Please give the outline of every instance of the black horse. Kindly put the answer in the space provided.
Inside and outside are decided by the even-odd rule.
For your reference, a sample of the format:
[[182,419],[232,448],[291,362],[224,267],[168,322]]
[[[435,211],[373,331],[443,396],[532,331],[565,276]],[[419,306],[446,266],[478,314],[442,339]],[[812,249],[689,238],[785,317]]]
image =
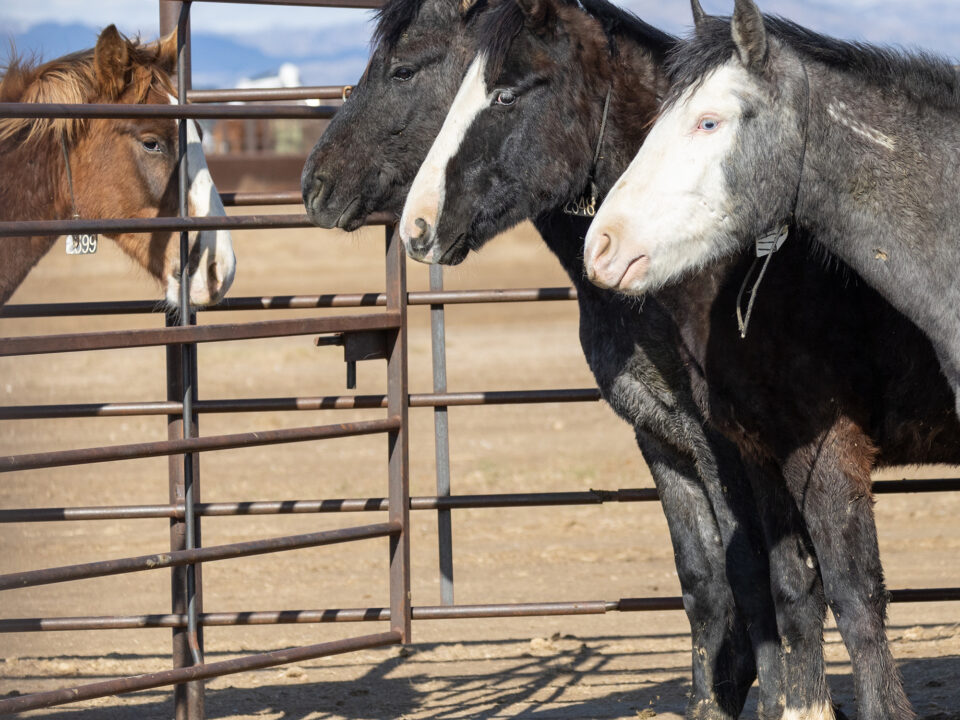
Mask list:
[[[600,332],[628,341],[667,311],[676,337],[648,335],[641,343],[674,342],[660,353],[680,357],[701,413],[763,471],[754,487],[763,504],[780,628],[789,655],[785,716],[806,718],[833,717],[822,664],[812,646],[821,644],[822,601],[811,599],[812,574],[797,565],[819,563],[827,596],[852,659],[861,718],[908,718],[913,716],[885,638],[884,623],[886,600],[872,509],[870,473],[876,465],[960,461],[960,435],[949,387],[940,373],[935,352],[920,331],[841,265],[828,266],[801,241],[786,245],[769,271],[747,340],[738,339],[734,309],[752,258],[744,254],[644,300],[627,326],[612,297],[599,295],[594,308],[610,314],[597,320]],[[605,53],[584,15],[561,0],[509,0],[484,18],[478,55],[463,83],[443,129],[409,194],[401,229],[412,255],[454,263],[524,218],[533,218],[583,294],[591,291],[583,276],[582,235],[563,229],[574,223],[562,210],[590,207],[594,193],[605,194],[627,166],[657,108],[658,76],[647,67],[625,66],[637,52],[621,40]],[[806,523],[815,553],[782,536],[778,514],[799,512]],[[430,171],[442,167],[439,189]],[[443,134],[452,127],[461,128],[453,140]],[[785,484],[793,499],[786,503],[780,490]],[[810,610],[805,618],[795,603]]]
[[[708,427],[696,404],[683,360],[676,350],[681,338],[663,307],[651,302],[640,315],[633,304],[581,281],[579,244],[589,221],[554,213],[538,224],[578,286],[581,317],[581,344],[605,399],[635,430],[638,443],[659,490],[670,530],[693,641],[693,685],[688,715],[692,718],[730,718],[738,716],[753,678],[759,673],[761,715],[778,717],[782,701],[781,652],[762,538],[746,470],[733,444]],[[457,5],[450,0],[390,0],[380,15],[372,60],[353,94],[315,147],[303,171],[304,201],[313,221],[324,227],[358,228],[367,213],[380,210],[398,212],[473,55],[477,22],[490,11],[481,5]],[[593,12],[604,21],[592,20],[592,46],[609,59],[608,43],[623,44],[622,84],[612,111],[618,117],[653,106],[663,58],[676,41],[604,3],[594,3]],[[802,609],[795,616],[809,618],[808,603],[818,607],[819,579],[815,568],[801,561],[783,593]],[[805,540],[792,524],[798,519],[787,498],[781,498],[778,552],[808,557]],[[822,669],[819,616],[814,613],[816,640],[808,649],[795,642],[794,657],[812,653],[812,662]],[[642,137],[639,125],[631,136],[622,138],[621,167],[636,150]],[[584,109],[599,125],[600,107]],[[612,179],[618,170],[610,169],[603,180]]]

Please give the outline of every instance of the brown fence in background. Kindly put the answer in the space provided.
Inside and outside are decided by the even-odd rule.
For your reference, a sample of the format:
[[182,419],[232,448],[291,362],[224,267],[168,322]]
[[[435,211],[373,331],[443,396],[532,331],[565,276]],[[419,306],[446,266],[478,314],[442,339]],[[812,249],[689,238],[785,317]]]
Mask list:
[[[173,604],[169,614],[147,615],[0,619],[0,633],[108,629],[170,628],[173,632],[172,669],[0,700],[0,714],[174,684],[177,719],[199,720],[204,717],[204,679],[410,640],[412,619],[599,614],[616,611],[681,609],[680,597],[474,605],[454,605],[451,510],[466,508],[535,507],[657,501],[654,489],[481,495],[451,495],[446,409],[451,406],[557,402],[597,402],[596,388],[452,393],[446,388],[444,305],[471,303],[569,301],[577,297],[571,288],[444,291],[441,268],[432,266],[429,292],[406,292],[404,250],[387,217],[371,218],[385,227],[385,293],[231,298],[203,312],[221,313],[239,310],[382,308],[382,312],[197,326],[194,313],[165,316],[165,327],[125,331],[2,338],[0,357],[166,345],[167,398],[149,402],[0,406],[0,420],[166,415],[168,438],[151,442],[0,457],[0,473],[156,456],[169,456],[169,503],[156,505],[0,509],[0,523],[158,518],[170,519],[170,549],[155,554],[0,575],[0,591],[108,575],[171,568]],[[201,603],[203,562],[384,537],[390,562],[390,607],[204,613]],[[387,492],[384,497],[244,502],[199,502],[199,453],[211,450],[369,435],[386,435]],[[342,345],[351,389],[358,360],[386,359],[387,394],[200,400],[197,393],[196,343],[316,334],[320,344]],[[189,2],[160,0],[161,31],[179,30],[179,106],[53,105],[2,104],[0,117],[128,117],[149,115],[184,118],[329,119],[337,107],[281,104],[306,99],[340,101],[347,89],[337,86],[265,90],[190,90]],[[203,657],[203,626],[388,621],[388,631],[208,664]],[[300,228],[309,226],[305,214],[236,215],[224,218],[188,218],[186,210],[186,159],[181,157],[180,218],[0,222],[0,236],[56,235],[81,232],[173,230],[181,232],[181,267],[187,272],[187,231],[206,228]],[[386,511],[388,521],[349,528],[206,547],[201,544],[200,517],[209,516]],[[199,435],[200,414],[360,408],[386,409],[383,418],[368,421],[212,436]],[[442,605],[413,607],[410,596],[409,536],[410,510],[438,512]],[[437,495],[410,498],[408,467],[408,409],[434,408],[437,469]],[[407,307],[430,305],[433,348],[433,393],[409,394],[407,382]],[[160,313],[154,300],[13,305],[0,309],[0,317],[40,317]],[[251,173],[270,186],[302,164],[303,158],[278,157],[268,168],[243,156],[212,162],[215,177],[237,179]],[[263,192],[224,192],[226,206],[300,204],[298,188]],[[875,493],[957,491],[959,479],[875,482]],[[224,2],[364,8],[377,7],[380,0],[218,0]],[[959,600],[960,588],[892,590],[893,602]],[[245,106],[226,104],[237,101],[259,103]]]

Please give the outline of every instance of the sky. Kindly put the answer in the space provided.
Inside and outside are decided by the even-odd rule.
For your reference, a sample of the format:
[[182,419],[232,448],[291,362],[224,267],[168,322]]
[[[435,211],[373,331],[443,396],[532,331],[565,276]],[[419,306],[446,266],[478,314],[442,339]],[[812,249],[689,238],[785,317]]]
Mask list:
[[[960,54],[960,0],[759,0],[763,12],[782,15],[817,30],[841,37],[931,49],[957,58]],[[157,34],[158,3],[143,0],[1,0],[0,5],[0,33],[21,30],[28,25],[47,20],[83,22],[100,26],[115,22],[128,33],[140,32],[146,38]],[[256,31],[276,33],[285,28],[305,29],[364,23],[371,17],[371,11],[359,10],[289,7],[267,7],[199,1],[193,5],[192,20],[194,29],[208,32],[241,33]],[[690,24],[690,12],[687,0],[622,0],[623,4],[639,14],[644,19],[670,32],[680,33]],[[729,14],[733,5],[732,0],[702,0],[706,12]]]

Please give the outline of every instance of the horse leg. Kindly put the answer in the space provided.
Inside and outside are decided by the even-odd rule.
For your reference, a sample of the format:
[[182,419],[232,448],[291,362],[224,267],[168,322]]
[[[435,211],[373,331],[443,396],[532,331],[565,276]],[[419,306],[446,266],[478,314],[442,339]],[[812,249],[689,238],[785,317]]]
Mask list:
[[[716,463],[715,467],[701,467],[700,474],[715,514],[725,550],[727,579],[733,591],[735,603],[743,617],[748,618],[748,629],[756,662],[758,681],[758,717],[762,720],[781,717],[784,707],[783,659],[773,595],[770,591],[771,573],[765,541],[765,533],[752,484],[757,469],[752,466],[748,470],[735,446],[709,429],[707,435]],[[701,452],[698,457],[702,466],[708,454]]]
[[779,634],[783,649],[784,705],[784,720],[833,719],[834,713],[826,672],[823,650],[823,625],[826,607],[821,580],[814,553],[801,516],[778,467],[768,464],[750,476],[758,500],[770,565],[770,581]]
[[910,720],[915,716],[904,691],[901,678],[889,648],[885,632],[886,594],[873,514],[870,475],[875,451],[868,437],[849,418],[839,418],[829,430],[815,442],[796,450],[784,466],[784,473],[793,496],[803,515],[819,561],[826,596],[851,659],[860,720]]
[[756,671],[746,623],[736,607],[731,589],[726,577],[724,549],[712,508],[689,457],[649,434],[637,431],[637,441],[656,484],[671,536],[684,603],[692,634],[692,693],[686,716],[691,720],[730,720],[739,716]]

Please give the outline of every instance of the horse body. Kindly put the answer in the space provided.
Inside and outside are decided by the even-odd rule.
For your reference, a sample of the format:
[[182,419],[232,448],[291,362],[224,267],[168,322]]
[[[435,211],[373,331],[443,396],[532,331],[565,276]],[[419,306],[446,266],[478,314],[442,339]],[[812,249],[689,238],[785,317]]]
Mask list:
[[[0,220],[69,219],[75,215],[85,219],[175,216],[178,202],[178,121],[161,119],[0,120],[0,174],[6,179],[0,189]],[[0,82],[0,100],[7,102],[93,103],[98,102],[167,104],[174,101],[169,76],[175,65],[176,40],[174,35],[148,46],[122,38],[112,25],[102,33],[95,48],[35,67],[23,66],[14,60]],[[190,243],[190,304],[203,305],[215,303],[226,293],[234,277],[235,261],[229,230],[193,232]],[[179,306],[179,233],[159,232],[149,235],[126,233],[111,236],[125,252],[164,285],[169,306]],[[0,304],[5,303],[39,260],[57,243],[55,237],[0,238]],[[187,121],[188,205],[192,216],[226,215],[207,168],[197,128],[193,120]]]
[[[760,329],[738,343],[733,310],[737,292],[752,261],[745,254],[652,297],[627,321],[601,298],[597,300],[599,332],[635,338],[638,326],[647,330],[637,345],[682,369],[701,414],[739,446],[755,479],[754,488],[763,508],[779,628],[789,655],[785,717],[833,717],[820,649],[823,608],[814,571],[818,561],[826,592],[853,660],[861,718],[910,718],[912,714],[887,645],[884,630],[885,597],[870,495],[870,472],[877,464],[960,460],[960,429],[952,412],[949,389],[938,378],[936,355],[917,329],[870,290],[855,282],[849,287],[811,255],[802,238],[795,239],[772,270],[756,313]],[[565,203],[574,200],[592,171],[602,191],[630,160],[620,152],[624,130],[641,134],[655,107],[642,114],[618,112],[617,100],[631,92],[614,84],[602,164],[591,171],[593,150],[573,136],[597,137],[597,111],[580,112],[566,100],[589,88],[602,93],[604,76],[575,53],[554,58],[554,71],[538,48],[544,36],[556,47],[574,25],[531,21],[541,3],[523,3],[532,37],[524,49],[522,32],[505,58],[479,55],[487,65],[500,65],[484,83],[491,102],[458,122],[471,122],[452,155],[436,161],[446,168],[439,192],[435,181],[414,183],[401,228],[415,256],[455,261],[524,217],[534,217],[582,293],[584,285],[576,246],[558,247],[554,224],[544,225]],[[664,308],[675,323],[674,337],[654,332]],[[832,308],[829,316],[814,312],[801,299],[813,297]],[[803,515],[810,538],[793,529],[796,515]],[[542,126],[547,107],[560,127]],[[672,378],[669,385],[679,395],[685,383]],[[659,183],[657,176],[644,177],[647,187]],[[631,271],[626,265],[613,275],[618,279]],[[909,348],[910,354],[891,352],[892,347]],[[662,205],[649,212],[673,212]]]
[[950,71],[951,86],[945,86],[935,101],[898,94],[887,85],[867,85],[859,77],[810,63],[811,101],[810,134],[817,142],[808,142],[806,167],[796,216],[798,223],[814,232],[819,242],[847,263],[926,333],[933,343],[955,393],[960,389],[960,289],[957,282],[960,250],[960,74]]
[[[603,394],[619,414],[634,427],[637,440],[660,493],[677,559],[678,574],[693,635],[693,685],[688,716],[714,720],[737,717],[756,674],[753,644],[762,679],[762,704],[773,717],[781,695],[776,628],[769,597],[766,558],[755,551],[758,530],[744,470],[733,445],[707,428],[691,399],[682,364],[666,351],[676,334],[666,314],[649,311],[647,325],[638,325],[632,303],[582,282],[580,244],[587,222],[554,214],[539,224],[580,289],[581,344]],[[312,152],[303,172],[304,200],[315,223],[352,229],[369,211],[382,210],[398,212],[475,51],[475,19],[487,12],[483,4],[453,3],[448,0],[393,0],[384,6],[377,31],[378,41],[365,75]],[[654,338],[644,344],[629,334],[611,332],[616,327]],[[721,473],[732,490],[728,495],[720,484]],[[606,37],[598,27],[596,37],[605,47]],[[600,103],[593,110],[597,125],[600,121]],[[632,112],[629,100],[617,112]],[[638,139],[622,152],[634,153]],[[817,574],[804,566],[808,578]]]

